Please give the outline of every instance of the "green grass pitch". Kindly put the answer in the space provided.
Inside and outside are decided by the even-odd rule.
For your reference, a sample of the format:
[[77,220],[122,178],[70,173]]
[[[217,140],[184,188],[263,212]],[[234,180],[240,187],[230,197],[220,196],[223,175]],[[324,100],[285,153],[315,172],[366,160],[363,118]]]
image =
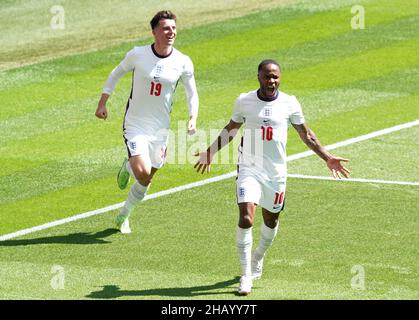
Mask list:
[[[191,153],[209,144],[211,130],[215,133],[227,123],[237,94],[257,88],[256,68],[261,59],[274,58],[280,62],[283,70],[281,89],[299,98],[310,126],[325,145],[419,119],[419,3],[414,0],[396,2],[389,0],[352,1],[275,1],[272,8],[251,0],[241,6],[239,1],[203,1],[199,8],[193,0],[178,1],[174,10],[179,17],[176,47],[191,57],[194,62],[200,101],[199,136],[186,140],[184,150],[174,148],[181,142],[176,134],[171,142],[171,160],[154,178],[149,194],[230,172],[235,169],[235,151],[230,147],[230,162],[213,165],[212,173],[204,176],[194,173]],[[94,112],[106,77],[133,46],[150,43],[147,18],[120,20],[108,14],[116,9],[129,16],[133,0],[124,0],[116,4],[106,3],[97,15],[89,15],[90,6],[81,1],[62,2],[66,15],[66,30],[52,31],[49,26],[50,8],[61,1],[24,2],[11,0],[0,4],[0,17],[7,30],[0,37],[0,230],[0,236],[124,201],[128,192],[117,189],[115,177],[125,153],[121,127],[125,104],[131,85],[129,75],[122,78],[108,103],[110,117],[104,122],[94,118]],[[235,245],[235,230],[238,214],[235,198],[235,182],[232,178],[144,202],[134,212],[131,219],[132,235],[122,235],[113,228],[117,210],[0,242],[0,299],[240,299],[235,294],[240,270]],[[263,277],[255,283],[250,299],[418,299],[419,186],[410,185],[312,180],[288,178],[286,210],[281,214],[279,235],[267,254]],[[354,178],[411,182],[419,182],[419,128],[417,126],[336,149],[333,153],[352,159],[348,165]],[[312,156],[289,162],[289,173],[322,176],[330,176],[321,160]],[[179,86],[172,116],[173,132],[184,134],[187,114],[183,87]],[[352,5],[361,4],[365,10],[365,30],[351,29]],[[287,149],[289,156],[307,150],[291,128]],[[254,247],[259,239],[260,213],[259,208],[254,230]],[[148,16],[160,8],[153,1],[146,1]],[[97,30],[88,28],[103,22]]]

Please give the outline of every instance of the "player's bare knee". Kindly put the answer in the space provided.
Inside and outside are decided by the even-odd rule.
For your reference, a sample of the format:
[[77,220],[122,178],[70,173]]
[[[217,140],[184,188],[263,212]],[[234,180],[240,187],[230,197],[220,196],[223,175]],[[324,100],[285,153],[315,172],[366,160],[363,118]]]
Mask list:
[[242,228],[249,228],[253,226],[253,219],[251,215],[246,214],[246,215],[241,216],[239,222],[239,227]]
[[270,228],[273,229],[278,225],[278,219],[276,219],[272,220],[264,221],[265,225]]
[[144,176],[136,177],[136,178],[139,183],[144,186],[148,186],[151,182],[151,180],[150,176],[146,175],[142,175]]
[[134,172],[135,177],[138,182],[143,185],[146,186],[151,183],[151,177],[150,173],[145,170],[138,168],[135,170],[133,170]]

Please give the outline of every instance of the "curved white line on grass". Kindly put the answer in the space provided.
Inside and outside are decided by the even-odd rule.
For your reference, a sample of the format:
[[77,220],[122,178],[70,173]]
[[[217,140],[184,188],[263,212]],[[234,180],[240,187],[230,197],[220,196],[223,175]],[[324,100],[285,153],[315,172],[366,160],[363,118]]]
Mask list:
[[386,184],[399,185],[406,185],[419,186],[419,182],[396,181],[382,180],[367,179],[357,178],[348,178],[336,179],[332,177],[322,176],[315,176],[296,174],[287,174],[287,177],[292,178],[306,179],[323,180],[331,180],[339,182],[351,182],[372,183]]
[[[70,222],[74,221],[121,208],[124,204],[124,202],[116,204],[63,219],[37,226],[0,236],[0,241],[8,240],[14,238],[32,233],[38,231],[43,230]],[[419,118],[417,120],[407,123],[377,131],[364,135],[326,146],[324,147],[328,150],[332,150],[340,147],[345,146],[394,132],[419,125]],[[143,201],[149,200],[171,194],[177,192],[201,186],[233,177],[236,175],[236,171],[232,171],[232,172],[215,177],[207,179],[181,186],[159,192],[146,196]],[[310,151],[304,152],[289,156],[287,159],[288,162],[314,155],[314,152]]]

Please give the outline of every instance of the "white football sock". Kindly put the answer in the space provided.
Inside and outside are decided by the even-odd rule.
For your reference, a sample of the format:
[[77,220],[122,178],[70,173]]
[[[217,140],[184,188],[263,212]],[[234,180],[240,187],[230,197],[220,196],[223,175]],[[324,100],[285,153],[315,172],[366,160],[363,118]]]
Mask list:
[[277,234],[278,230],[279,224],[274,228],[270,228],[267,226],[262,222],[261,229],[261,235],[259,245],[255,251],[255,254],[257,259],[262,259],[264,256],[268,248],[272,245],[273,241]]
[[134,208],[145,196],[149,186],[150,185],[146,186],[141,185],[137,180],[132,186],[128,194],[128,197],[125,203],[120,212],[121,215],[129,216],[131,212]]
[[242,276],[251,276],[251,252],[253,239],[252,236],[252,227],[244,229],[237,227],[236,234],[236,243],[238,251],[241,266]]

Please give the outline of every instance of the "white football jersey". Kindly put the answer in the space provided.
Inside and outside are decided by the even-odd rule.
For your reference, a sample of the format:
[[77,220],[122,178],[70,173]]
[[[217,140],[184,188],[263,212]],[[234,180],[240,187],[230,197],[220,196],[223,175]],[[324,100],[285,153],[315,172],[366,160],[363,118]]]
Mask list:
[[172,108],[174,94],[179,80],[181,79],[185,87],[188,97],[194,96],[193,106],[191,106],[191,101],[188,100],[190,115],[198,110],[191,111],[192,108],[197,109],[198,105],[193,64],[190,58],[174,48],[170,55],[165,57],[158,56],[151,44],[146,46],[136,47],[127,53],[120,65],[126,72],[132,71],[132,88],[130,97],[127,106],[124,119],[124,134],[128,136],[136,134],[140,134],[148,136],[152,139],[165,139],[165,131],[167,136],[167,131],[170,127],[170,116]]
[[291,96],[279,91],[275,99],[271,101],[264,101],[258,94],[258,90],[241,94],[236,101],[236,103],[232,118],[234,122],[245,124],[241,143],[239,149],[239,157],[238,166],[239,174],[247,174],[256,175],[264,180],[271,181],[286,181],[286,150],[287,136],[289,124],[303,124],[305,121],[301,107],[295,96]]

